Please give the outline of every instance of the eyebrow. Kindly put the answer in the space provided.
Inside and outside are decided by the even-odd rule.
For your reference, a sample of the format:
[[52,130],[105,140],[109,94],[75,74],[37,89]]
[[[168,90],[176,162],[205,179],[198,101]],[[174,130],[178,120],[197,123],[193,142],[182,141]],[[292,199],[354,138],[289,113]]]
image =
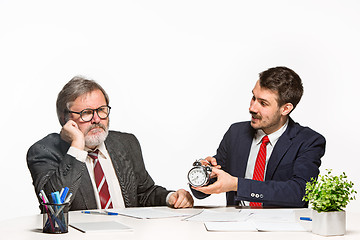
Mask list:
[[254,92],[252,91],[253,96],[258,100],[266,102],[270,104],[270,102],[266,99],[260,98],[256,98]]

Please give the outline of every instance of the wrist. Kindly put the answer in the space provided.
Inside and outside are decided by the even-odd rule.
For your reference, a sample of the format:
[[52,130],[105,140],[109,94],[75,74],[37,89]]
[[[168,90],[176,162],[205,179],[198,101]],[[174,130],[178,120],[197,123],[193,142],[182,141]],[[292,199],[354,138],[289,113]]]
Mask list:
[[86,163],[85,162],[88,155],[88,152],[84,150],[81,150],[77,148],[70,146],[69,150],[68,148],[67,154],[73,157],[79,161]]
[[84,150],[85,149],[85,145],[84,141],[74,140],[73,142],[72,140],[71,147],[72,147],[76,148],[80,150]]
[[173,193],[175,193],[175,191],[171,191],[167,194],[166,199],[166,203],[168,207],[172,207],[174,203],[170,203],[169,200],[170,202],[170,198]]
[[232,191],[237,191],[238,189],[238,178],[237,177],[233,177],[233,187]]

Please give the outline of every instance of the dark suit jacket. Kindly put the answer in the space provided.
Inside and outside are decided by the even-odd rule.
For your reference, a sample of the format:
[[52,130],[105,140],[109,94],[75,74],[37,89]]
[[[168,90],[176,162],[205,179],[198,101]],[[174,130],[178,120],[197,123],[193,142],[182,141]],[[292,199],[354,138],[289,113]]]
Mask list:
[[[69,187],[73,195],[70,206],[70,210],[74,210],[93,209],[97,208],[93,189],[86,165],[67,154],[70,145],[61,139],[59,134],[53,133],[34,144],[28,151],[27,158],[28,167],[31,173],[36,194],[38,194],[42,188],[48,194],[55,191],[60,191],[62,187]],[[143,161],[140,145],[138,141],[134,135],[125,133],[110,131],[108,136],[105,141],[105,145],[112,161],[121,189],[126,208],[128,207],[166,205],[166,197],[169,192],[165,188],[154,185],[154,182],[146,170]]]
[[[305,184],[313,177],[317,177],[319,173],[319,168],[321,164],[321,158],[325,152],[325,138],[321,135],[307,127],[304,127],[294,122],[290,117],[288,126],[286,130],[278,140],[269,159],[265,175],[265,181],[263,182],[244,178],[251,146],[255,132],[249,122],[242,122],[233,124],[226,133],[222,140],[215,156],[218,164],[221,165],[222,169],[233,176],[238,177],[238,188],[237,192],[232,191],[226,194],[227,200],[227,205],[237,205],[240,200],[255,202],[262,202],[264,206],[301,207],[307,206],[307,202],[301,201],[305,193]],[[203,198],[207,196],[199,192],[193,191],[194,195],[199,198]]]

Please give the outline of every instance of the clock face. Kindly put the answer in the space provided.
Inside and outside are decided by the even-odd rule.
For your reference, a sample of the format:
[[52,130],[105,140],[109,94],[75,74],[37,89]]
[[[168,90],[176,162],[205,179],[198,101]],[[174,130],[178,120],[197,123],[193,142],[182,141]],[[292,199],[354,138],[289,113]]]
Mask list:
[[202,186],[207,182],[207,175],[205,171],[201,168],[196,168],[191,169],[188,174],[188,179],[190,184],[195,187]]

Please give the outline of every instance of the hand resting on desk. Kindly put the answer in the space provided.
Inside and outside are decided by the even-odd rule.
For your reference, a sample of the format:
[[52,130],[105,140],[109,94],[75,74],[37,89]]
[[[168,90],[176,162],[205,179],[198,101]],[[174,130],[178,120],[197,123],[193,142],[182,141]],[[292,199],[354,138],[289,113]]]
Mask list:
[[169,198],[169,202],[168,202],[171,207],[178,208],[186,208],[193,207],[194,200],[189,192],[183,189],[180,189],[175,192],[171,194]]

